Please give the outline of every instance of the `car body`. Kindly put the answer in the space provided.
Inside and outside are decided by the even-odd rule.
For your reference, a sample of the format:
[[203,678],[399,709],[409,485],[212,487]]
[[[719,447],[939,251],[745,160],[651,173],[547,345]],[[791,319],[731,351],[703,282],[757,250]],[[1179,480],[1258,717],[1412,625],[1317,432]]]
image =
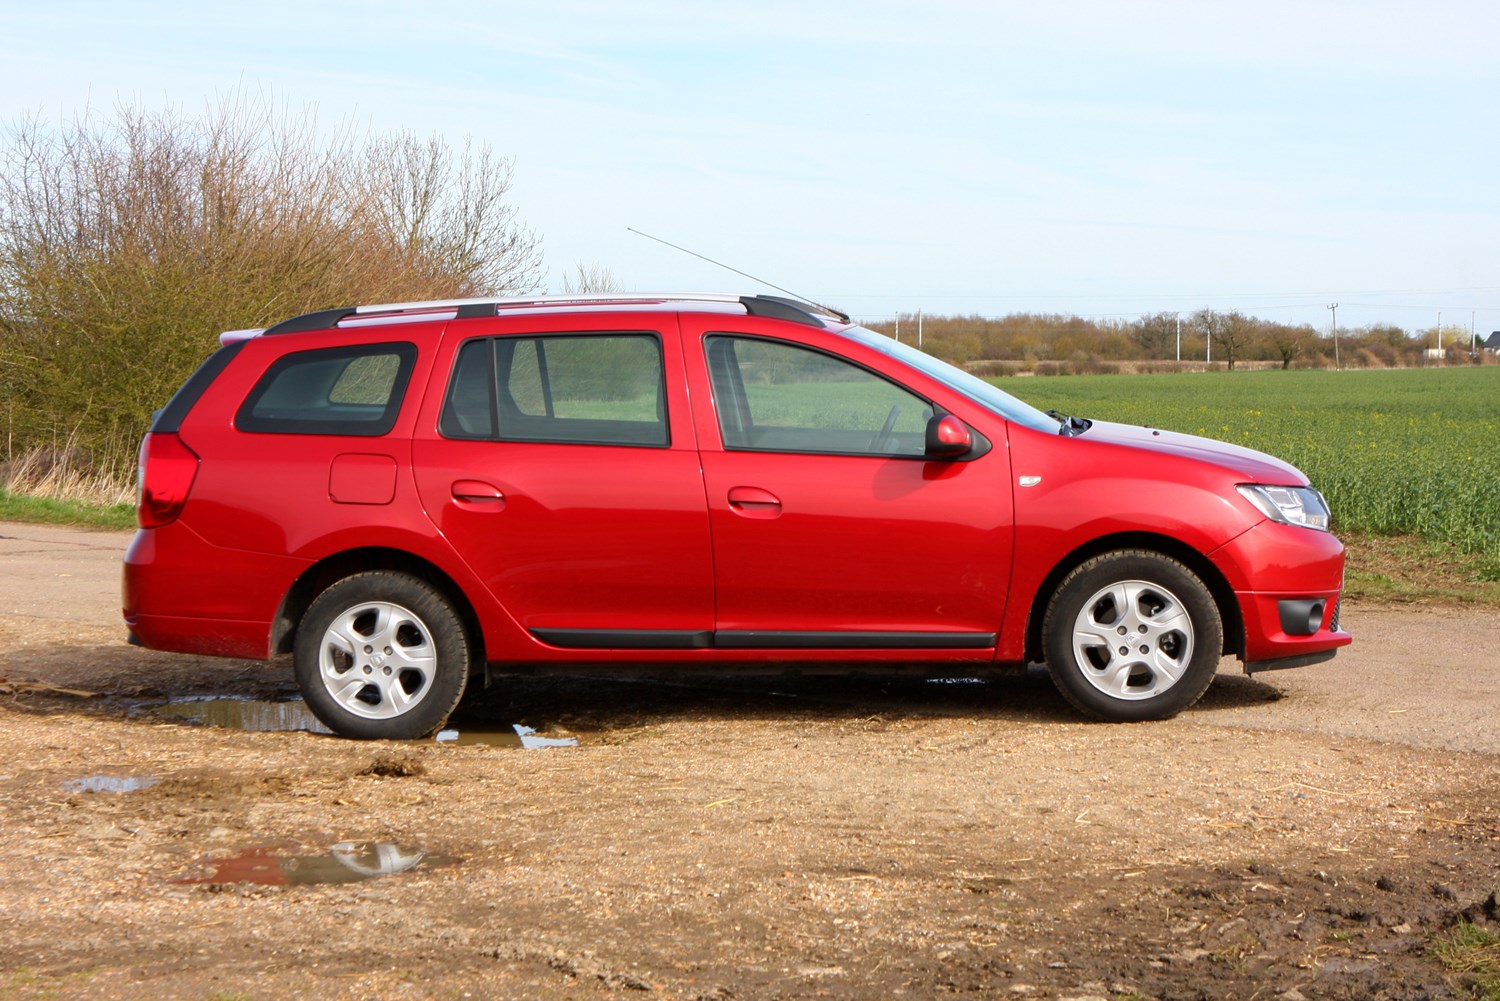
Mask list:
[[356,737],[419,737],[440,727],[476,670],[783,665],[835,671],[918,664],[963,672],[1046,661],[1062,693],[1083,712],[1105,719],[1164,719],[1198,699],[1224,653],[1239,656],[1250,670],[1318,662],[1351,640],[1337,622],[1344,556],[1320,497],[1297,469],[1259,452],[1188,435],[1045,415],[987,383],[821,307],[761,295],[626,295],[399,304],[313,312],[262,331],[234,331],[157,416],[142,445],[140,528],[124,559],[124,615],[134,642],[157,649],[257,659],[289,654],[309,705],[334,731]]

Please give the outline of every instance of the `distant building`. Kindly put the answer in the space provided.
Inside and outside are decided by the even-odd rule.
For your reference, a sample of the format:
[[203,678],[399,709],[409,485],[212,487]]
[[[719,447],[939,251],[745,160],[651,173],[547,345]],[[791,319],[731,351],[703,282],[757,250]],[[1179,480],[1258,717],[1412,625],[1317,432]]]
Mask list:
[[1492,353],[1500,354],[1500,331],[1495,331],[1490,334],[1483,344],[1483,349]]

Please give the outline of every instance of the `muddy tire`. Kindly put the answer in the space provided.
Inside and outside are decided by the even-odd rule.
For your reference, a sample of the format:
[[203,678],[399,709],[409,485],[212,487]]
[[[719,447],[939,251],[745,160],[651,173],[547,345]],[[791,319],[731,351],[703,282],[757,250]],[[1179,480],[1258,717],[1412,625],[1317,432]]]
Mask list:
[[329,587],[314,600],[300,624],[294,650],[294,673],[307,705],[318,719],[339,735],[357,739],[417,739],[438,731],[462,698],[470,669],[471,645],[462,622],[450,602],[426,582],[406,574],[378,570],[351,576]]
[[1044,621],[1044,641],[1049,672],[1056,687],[1071,704],[1090,717],[1110,721],[1167,720],[1198,700],[1213,679],[1223,648],[1223,628],[1217,606],[1204,584],[1186,565],[1160,554],[1147,551],[1118,551],[1097,556],[1076,568],[1064,579],[1049,604]]

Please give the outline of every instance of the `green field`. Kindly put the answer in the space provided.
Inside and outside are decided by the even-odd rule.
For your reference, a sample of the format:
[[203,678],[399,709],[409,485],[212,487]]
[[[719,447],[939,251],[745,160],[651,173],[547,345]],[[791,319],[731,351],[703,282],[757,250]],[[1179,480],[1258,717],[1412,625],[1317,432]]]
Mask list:
[[1385,535],[1419,535],[1480,556],[1500,573],[1500,367],[1363,371],[1286,371],[1126,376],[1079,376],[997,380],[1002,389],[1043,409],[1206,436],[1269,452],[1301,468],[1326,496],[1333,511],[1336,530]]

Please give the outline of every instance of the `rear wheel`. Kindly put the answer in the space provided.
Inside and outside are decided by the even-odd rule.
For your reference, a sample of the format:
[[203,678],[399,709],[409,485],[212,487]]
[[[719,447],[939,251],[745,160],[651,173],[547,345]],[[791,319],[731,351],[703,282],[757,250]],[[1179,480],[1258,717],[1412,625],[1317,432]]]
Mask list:
[[1119,551],[1101,555],[1077,567],[1062,581],[1047,610],[1043,628],[1049,672],[1057,688],[1077,709],[1096,718],[1115,722],[1168,719],[1197,701],[1211,682],[1223,649],[1222,625],[1216,604],[1201,580],[1183,563],[1150,551]]
[[357,739],[415,739],[438,731],[459,702],[467,682],[471,657],[470,640],[453,606],[441,593],[419,578],[388,570],[353,575],[329,587],[313,601],[299,628],[294,651],[294,671],[303,696],[312,712],[335,733]]

